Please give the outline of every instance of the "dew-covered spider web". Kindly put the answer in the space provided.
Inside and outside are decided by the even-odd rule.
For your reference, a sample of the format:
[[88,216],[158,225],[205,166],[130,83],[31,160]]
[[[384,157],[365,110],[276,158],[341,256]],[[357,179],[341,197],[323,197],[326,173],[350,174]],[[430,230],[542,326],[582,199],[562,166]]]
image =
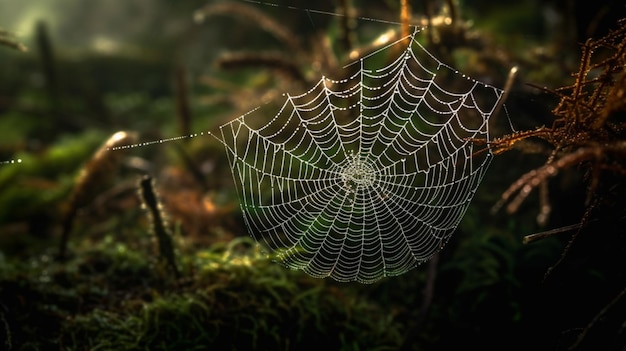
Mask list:
[[251,235],[280,262],[292,269],[301,269],[314,277],[331,277],[339,281],[373,282],[383,277],[400,275],[430,258],[446,244],[462,218],[492,158],[491,152],[474,153],[478,150],[472,139],[489,140],[488,121],[502,95],[502,91],[465,76],[436,59],[417,40],[415,34],[394,43],[346,67],[345,78],[334,80],[324,76],[307,92],[297,95],[284,94],[284,100],[268,115],[260,107],[220,127],[220,139],[226,147],[244,218]]

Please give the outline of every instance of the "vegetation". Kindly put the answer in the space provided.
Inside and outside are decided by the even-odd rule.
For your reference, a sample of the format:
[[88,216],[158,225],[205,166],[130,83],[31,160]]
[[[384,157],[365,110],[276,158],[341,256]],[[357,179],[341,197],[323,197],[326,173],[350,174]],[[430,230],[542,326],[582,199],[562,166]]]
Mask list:
[[[520,350],[621,350],[626,344],[625,323],[625,163],[626,25],[623,4],[596,4],[595,12],[560,8],[556,2],[526,1],[509,4],[440,2],[386,1],[373,4],[355,0],[314,3],[298,1],[276,1],[277,7],[242,1],[204,2],[135,1],[116,8],[109,5],[90,9],[75,4],[49,22],[32,21],[32,37],[24,37],[8,23],[0,23],[11,32],[0,29],[0,350],[256,349],[261,350],[450,350],[461,344],[469,348]],[[519,66],[519,76],[510,88],[506,109],[493,120],[496,139],[488,145],[498,154],[456,235],[432,261],[402,276],[364,285],[315,279],[276,264],[249,239],[239,210],[226,155],[205,132],[287,91],[303,90],[321,75],[340,75],[344,64],[379,47],[382,32],[399,39],[410,23],[430,26],[422,38],[430,51],[472,77],[501,87],[511,66]],[[138,6],[140,15],[128,19],[128,6]],[[106,27],[102,18],[116,19],[116,28]]]

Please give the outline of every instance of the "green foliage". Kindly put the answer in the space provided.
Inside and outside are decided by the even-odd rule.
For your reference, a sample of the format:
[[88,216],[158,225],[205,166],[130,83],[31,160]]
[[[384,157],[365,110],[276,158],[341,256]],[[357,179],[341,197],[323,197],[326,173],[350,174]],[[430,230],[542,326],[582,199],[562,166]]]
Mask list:
[[19,164],[9,167],[0,167],[0,219],[0,223],[27,221],[35,214],[44,214],[49,217],[57,217],[64,198],[68,195],[74,179],[77,175],[81,166],[84,161],[101,140],[102,134],[94,131],[75,136],[63,138],[43,152],[39,154],[17,153],[14,158],[22,160]]
[[[185,273],[197,272],[196,278],[172,290],[163,290],[158,274],[152,268],[155,261],[140,251],[115,241],[110,237],[98,244],[82,243],[92,248],[77,250],[80,254],[64,264],[51,263],[48,255],[24,265],[11,261],[12,269],[0,271],[0,295],[7,304],[20,299],[29,300],[28,304],[11,304],[5,319],[16,344],[43,350],[58,342],[67,350],[97,349],[102,350],[185,350],[206,349],[216,345],[229,345],[226,349],[284,350],[291,349],[308,350],[324,346],[340,350],[394,350],[402,343],[403,327],[371,300],[365,300],[352,290],[340,291],[330,285],[272,263],[248,238],[238,239],[224,247],[198,251],[184,262]],[[49,330],[49,334],[39,335],[41,328]]]

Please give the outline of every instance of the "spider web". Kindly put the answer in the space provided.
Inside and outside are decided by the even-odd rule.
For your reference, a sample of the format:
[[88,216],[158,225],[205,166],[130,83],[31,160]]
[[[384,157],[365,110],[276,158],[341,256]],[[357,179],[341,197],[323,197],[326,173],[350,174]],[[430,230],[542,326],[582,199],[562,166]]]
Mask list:
[[280,262],[292,269],[301,269],[315,277],[331,277],[339,281],[373,282],[385,276],[399,275],[426,261],[445,245],[462,218],[492,158],[490,150],[474,156],[473,138],[489,139],[488,120],[502,95],[502,91],[461,74],[433,57],[415,38],[417,32],[367,56],[345,68],[347,78],[335,80],[323,76],[308,92],[298,95],[285,94],[283,104],[266,119],[260,107],[220,127],[221,139],[227,151],[245,222],[252,236]]

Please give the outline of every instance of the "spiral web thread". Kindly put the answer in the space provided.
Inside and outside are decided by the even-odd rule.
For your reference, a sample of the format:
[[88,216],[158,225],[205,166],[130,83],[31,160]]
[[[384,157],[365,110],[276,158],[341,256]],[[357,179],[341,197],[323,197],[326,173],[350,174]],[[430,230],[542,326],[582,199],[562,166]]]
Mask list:
[[445,245],[462,218],[492,158],[491,151],[476,154],[471,138],[489,139],[488,120],[502,94],[501,90],[469,78],[434,58],[415,38],[417,31],[413,35],[393,43],[346,68],[346,78],[337,81],[323,76],[312,89],[301,95],[284,95],[282,106],[271,113],[269,122],[260,107],[220,127],[221,139],[227,150],[245,221],[251,235],[280,262],[292,269],[301,269],[315,277],[331,277],[339,281],[373,282],[385,276],[399,275],[426,261]]

